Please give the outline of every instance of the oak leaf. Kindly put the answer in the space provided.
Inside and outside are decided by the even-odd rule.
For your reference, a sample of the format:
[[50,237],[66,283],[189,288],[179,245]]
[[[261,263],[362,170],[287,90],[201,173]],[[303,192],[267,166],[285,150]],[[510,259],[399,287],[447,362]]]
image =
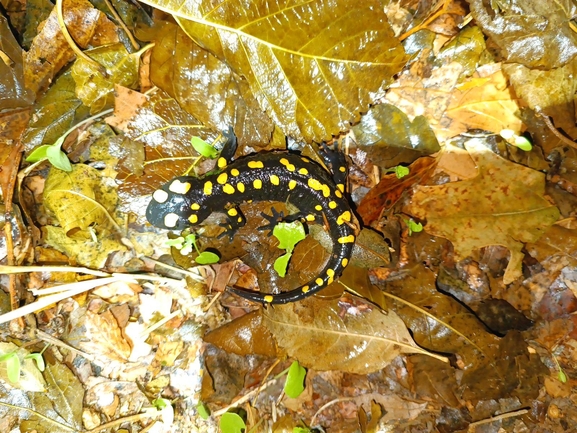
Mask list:
[[478,141],[472,139],[466,143],[466,147],[478,167],[478,175],[472,179],[435,186],[417,186],[411,205],[406,210],[415,217],[427,220],[426,232],[449,239],[454,244],[456,254],[463,258],[468,256],[476,249],[491,245],[501,245],[507,247],[512,254],[504,276],[504,283],[509,284],[521,275],[521,267],[523,242],[535,242],[549,226],[559,218],[559,210],[544,198],[545,180],[544,174],[508,161],[493,153]]

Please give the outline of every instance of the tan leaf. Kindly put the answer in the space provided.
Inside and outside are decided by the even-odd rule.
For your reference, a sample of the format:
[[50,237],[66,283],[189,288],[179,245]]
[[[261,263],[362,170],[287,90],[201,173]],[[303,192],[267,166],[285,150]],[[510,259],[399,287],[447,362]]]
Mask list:
[[[26,86],[37,94],[47,88],[56,74],[70,61],[74,58],[73,52],[64,38],[58,24],[56,10],[54,9],[47,20],[42,25],[42,29],[34,39],[29,51],[24,56],[24,70]],[[83,48],[89,44],[100,45],[118,42],[118,37],[116,33],[116,27],[103,13],[96,9],[87,0],[64,0],[63,5],[64,20],[70,33],[76,42]]]
[[503,245],[511,251],[511,257],[504,276],[505,285],[511,282],[521,275],[521,266],[523,242],[535,242],[547,228],[559,218],[559,211],[544,198],[545,178],[542,173],[505,160],[492,152],[477,140],[471,140],[466,143],[466,147],[478,167],[478,175],[473,179],[436,186],[418,186],[410,206],[406,209],[408,213],[427,221],[426,232],[452,240],[457,255],[463,258],[469,256],[475,249],[491,245]]
[[118,228],[110,212],[114,208],[117,202],[116,190],[104,183],[98,170],[86,165],[76,164],[70,173],[52,168],[46,182],[44,193],[44,204],[56,217],[65,232],[78,228],[83,230],[95,224],[101,228],[111,225]]
[[450,136],[454,136],[471,129],[479,129],[499,133],[504,129],[509,129],[519,134],[523,132],[525,126],[518,116],[519,108],[518,102],[509,89],[508,82],[500,68],[490,75],[476,78],[462,84],[452,93],[449,106],[441,123],[450,132]]
[[225,62],[238,74],[245,78],[262,109],[267,112],[284,133],[296,139],[319,142],[348,129],[373,102],[382,96],[386,87],[407,61],[403,48],[394,36],[380,2],[373,0],[362,1],[348,0],[295,2],[258,0],[247,2],[236,0],[215,4],[209,1],[145,0],[150,5],[172,13],[190,37]]
[[419,353],[430,354],[415,344],[402,320],[391,310],[386,315],[377,309],[353,313],[341,312],[338,301],[326,301],[312,297],[297,303],[276,306],[265,312],[265,322],[281,347],[305,366],[319,370],[339,370],[360,374],[367,374],[383,368],[401,353]]

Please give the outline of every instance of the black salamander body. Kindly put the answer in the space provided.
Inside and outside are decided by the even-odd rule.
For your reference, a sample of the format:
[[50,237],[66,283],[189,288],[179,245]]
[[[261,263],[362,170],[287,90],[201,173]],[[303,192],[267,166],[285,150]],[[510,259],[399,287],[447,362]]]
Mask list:
[[[187,176],[175,178],[154,192],[146,213],[149,223],[161,228],[181,230],[200,223],[213,212],[223,212],[227,215],[229,234],[233,234],[246,221],[237,205],[249,201],[287,201],[299,209],[297,217],[309,222],[323,224],[326,220],[333,245],[333,250],[328,262],[317,278],[294,290],[277,294],[265,294],[235,289],[230,290],[242,297],[256,302],[275,303],[287,303],[302,299],[317,292],[338,278],[349,262],[355,240],[352,211],[344,195],[344,183],[335,183],[328,172],[315,162],[299,155],[281,152],[273,152],[243,157],[227,165],[227,160],[221,157],[218,161],[219,172],[199,178]],[[337,182],[344,181],[346,174],[346,166],[332,164]]]

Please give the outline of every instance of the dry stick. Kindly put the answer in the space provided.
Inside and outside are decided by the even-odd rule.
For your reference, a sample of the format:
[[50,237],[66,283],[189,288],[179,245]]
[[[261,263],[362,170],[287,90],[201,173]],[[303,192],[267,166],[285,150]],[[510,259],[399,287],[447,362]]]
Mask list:
[[63,0],[56,0],[57,17],[60,29],[64,37],[72,51],[76,54],[77,58],[81,58],[97,67],[104,77],[108,75],[105,68],[99,63],[95,60],[90,57],[81,50],[76,44],[69,32],[64,21],[63,10]]
[[248,393],[242,397],[238,400],[223,408],[213,413],[214,417],[219,416],[225,413],[230,409],[238,406],[249,400],[254,394],[257,394],[264,390],[270,386],[276,383],[281,378],[274,378],[258,387],[258,388]]
[[110,1],[111,0],[104,0],[111,13],[117,21],[118,25],[123,29],[130,41],[134,49],[139,50],[140,46],[118,13]]
[[[475,427],[479,425],[485,424],[500,420],[523,415],[530,411],[527,409],[523,409],[516,411],[507,413],[492,417],[479,421],[469,424],[468,431],[475,431]],[[470,429],[473,428],[473,430]]]
[[157,410],[154,412],[150,411],[138,414],[129,416],[111,421],[101,425],[93,429],[84,431],[83,433],[97,433],[103,430],[118,426],[124,423],[129,423],[131,424],[144,418],[157,418],[162,416],[162,411]]
[[537,109],[537,115],[543,118],[544,121],[546,125],[552,133],[564,143],[575,149],[577,149],[577,144],[560,133],[557,129],[552,123],[549,117],[541,111]]

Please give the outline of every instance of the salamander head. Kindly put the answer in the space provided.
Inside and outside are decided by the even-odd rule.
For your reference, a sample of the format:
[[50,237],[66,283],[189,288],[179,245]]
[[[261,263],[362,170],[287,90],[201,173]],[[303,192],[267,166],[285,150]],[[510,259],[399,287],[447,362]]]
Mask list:
[[152,198],[146,210],[146,216],[149,222],[153,225],[160,228],[172,230],[181,230],[201,222],[209,216],[211,211],[205,204],[205,195],[203,194],[202,185],[198,179],[194,177],[178,177],[167,183],[153,193]]

